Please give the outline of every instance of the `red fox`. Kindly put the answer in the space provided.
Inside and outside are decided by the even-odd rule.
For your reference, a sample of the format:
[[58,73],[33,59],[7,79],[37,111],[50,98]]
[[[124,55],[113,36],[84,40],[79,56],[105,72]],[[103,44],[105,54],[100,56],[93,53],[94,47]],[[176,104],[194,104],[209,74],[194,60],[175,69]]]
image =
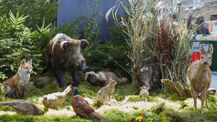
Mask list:
[[[17,72],[14,76],[7,80],[3,82],[4,88],[5,86],[6,96],[11,96],[9,95],[13,94],[14,90],[16,90],[16,94],[18,98],[22,98],[24,96],[25,88],[30,79],[30,75],[32,71],[33,67],[32,66],[32,58],[30,61],[26,62],[24,58],[21,62],[21,64]],[[22,93],[21,91],[22,89]]]

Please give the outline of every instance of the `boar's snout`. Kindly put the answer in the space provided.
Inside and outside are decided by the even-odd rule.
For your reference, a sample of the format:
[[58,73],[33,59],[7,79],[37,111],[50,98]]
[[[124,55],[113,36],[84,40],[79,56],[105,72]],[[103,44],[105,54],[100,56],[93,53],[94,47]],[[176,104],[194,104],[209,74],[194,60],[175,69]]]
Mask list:
[[76,67],[83,69],[87,68],[86,67],[86,61],[83,59],[81,59],[76,62]]

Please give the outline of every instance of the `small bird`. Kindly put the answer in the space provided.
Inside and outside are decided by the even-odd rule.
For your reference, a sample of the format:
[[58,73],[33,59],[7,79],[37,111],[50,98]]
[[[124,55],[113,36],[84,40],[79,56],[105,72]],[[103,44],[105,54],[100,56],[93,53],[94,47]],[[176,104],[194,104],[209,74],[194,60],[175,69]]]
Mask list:
[[64,103],[66,99],[67,95],[71,90],[71,85],[69,86],[62,92],[58,92],[50,94],[43,96],[43,105],[48,108],[52,108],[56,109],[56,108]]
[[7,102],[0,102],[0,105],[6,105],[13,108],[18,114],[22,114],[35,115],[41,115],[45,112],[44,111],[40,109],[35,105],[34,104],[27,101],[21,100],[15,100],[17,101]]
[[86,118],[90,117],[95,118],[100,120],[104,120],[108,122],[113,122],[113,121],[106,118],[96,112],[95,111],[89,104],[87,101],[80,96],[78,91],[77,88],[73,88],[72,91],[74,93],[74,97],[72,99],[72,105],[73,109],[77,116],[86,117]]

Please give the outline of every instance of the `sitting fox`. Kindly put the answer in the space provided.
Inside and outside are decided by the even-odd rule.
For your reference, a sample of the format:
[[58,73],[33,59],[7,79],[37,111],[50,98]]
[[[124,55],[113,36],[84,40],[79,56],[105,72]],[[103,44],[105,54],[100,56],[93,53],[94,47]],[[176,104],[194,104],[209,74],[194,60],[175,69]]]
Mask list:
[[14,76],[7,80],[3,82],[4,87],[6,92],[6,97],[11,97],[11,96],[14,92],[16,89],[16,94],[18,98],[22,98],[24,96],[25,88],[28,83],[30,79],[30,75],[32,71],[33,67],[32,66],[32,58],[30,61],[26,62],[24,58],[21,62],[21,64],[17,72]]

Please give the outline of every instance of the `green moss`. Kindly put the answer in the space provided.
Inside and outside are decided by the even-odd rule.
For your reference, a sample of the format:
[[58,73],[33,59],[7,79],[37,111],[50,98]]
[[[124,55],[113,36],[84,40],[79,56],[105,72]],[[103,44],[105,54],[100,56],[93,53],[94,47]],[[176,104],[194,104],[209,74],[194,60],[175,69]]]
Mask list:
[[[4,105],[0,105],[0,111],[15,111],[13,109],[9,107]],[[7,98],[3,101],[0,101],[1,102],[7,102],[15,100],[13,99]]]
[[102,87],[92,85],[86,81],[85,81],[81,82],[81,83],[78,88],[79,90],[80,95],[85,96],[92,98],[95,98],[97,94],[97,93],[100,89]]
[[169,118],[171,122],[172,121],[200,121],[198,122],[207,121],[217,121],[217,110],[213,110],[207,109],[204,110],[204,114],[202,117],[201,112],[201,108],[198,108],[198,111],[195,113],[193,108],[191,107],[187,107],[181,111],[177,111],[171,108],[167,108],[161,113],[160,114],[161,116],[165,116]]
[[121,101],[124,100],[125,97],[121,95],[118,94],[114,94],[114,96],[117,101]]
[[13,115],[2,115],[0,116],[0,120],[4,122],[4,121],[7,122],[20,122],[18,121],[27,122],[38,122],[36,121],[43,122],[61,122],[59,121],[64,122],[74,121],[79,122],[92,122],[92,121],[90,118],[89,120],[87,119],[75,117],[61,116],[40,116],[24,115],[20,115],[17,114]]
[[148,112],[145,111],[143,110],[140,111],[135,112],[131,115],[134,117],[141,115]]
[[160,89],[158,90],[152,91],[151,94],[153,94],[159,97],[163,98],[167,100],[170,100],[174,102],[180,101],[184,101],[186,98],[178,96],[177,93],[175,93],[172,89],[168,89],[165,91],[164,91]]
[[116,122],[125,122],[130,121],[133,116],[128,113],[122,111],[116,110],[108,110],[110,111],[106,111],[104,114],[104,116]]
[[128,97],[130,98],[126,101],[131,102],[135,102],[142,101],[146,101],[146,98],[138,97]]
[[180,103],[181,105],[179,109],[183,109],[189,106],[183,101]]
[[136,88],[130,83],[131,84],[120,85],[116,85],[115,89],[115,93],[119,95],[120,96],[134,95],[139,94],[139,92],[140,90]]
[[149,102],[158,102],[158,100],[156,96],[149,96],[148,101]]
[[211,120],[204,120],[204,122],[214,122]]
[[7,106],[5,106],[1,105],[0,107],[0,111],[15,111],[13,109]]
[[133,105],[133,109],[138,110],[138,107],[134,106]]
[[158,114],[159,114],[165,110],[165,103],[161,103],[157,105],[156,105],[151,108],[151,112]]
[[[205,109],[202,117],[200,113],[201,111],[200,106],[197,113],[194,112],[193,106],[189,106],[182,100],[186,99],[178,96],[172,91],[168,90],[166,93],[161,90],[151,91],[151,96],[149,97],[148,102],[157,102],[158,98],[159,97],[176,102],[181,104],[180,110],[182,111],[177,111],[166,107],[164,103],[159,104],[146,111],[140,111],[133,113],[129,113],[123,112],[119,110],[109,110],[104,113],[105,117],[114,121],[122,122],[129,121],[134,117],[135,117],[148,112],[161,116],[166,116],[169,121],[185,121],[189,120],[196,121],[216,121],[217,110],[217,106],[209,102],[210,109]],[[71,117],[65,116],[38,116],[20,115],[14,114],[16,115],[1,115],[0,120],[13,122],[14,121],[34,122],[37,121],[43,122],[52,121],[62,121],[60,122],[69,121],[74,121],[78,122],[82,121],[86,122],[93,121],[92,119],[79,118],[76,116]],[[28,92],[28,94],[23,98],[36,104],[43,104],[38,100],[45,95],[56,92],[62,92],[66,88],[58,88],[56,81],[40,89],[36,88]],[[117,85],[115,89],[114,96],[118,101],[122,100],[128,95],[134,95],[139,93],[139,89],[135,89],[130,83],[125,85]],[[96,95],[98,91],[101,87],[92,85],[85,81],[80,83],[79,89],[80,95],[84,97],[89,97],[92,99],[96,100]],[[66,100],[62,106],[61,106],[56,110],[65,109],[70,109],[71,105],[71,102],[73,95],[72,93],[69,93]],[[144,101],[147,99],[136,96],[137,97],[130,97],[127,102],[133,102]],[[14,111],[14,110],[6,106],[0,106],[0,111]],[[8,99],[8,98],[4,101],[12,101],[16,99]],[[138,111],[138,108],[134,106],[133,109]],[[46,112],[49,110],[44,107],[44,111]],[[92,105],[95,109],[100,107]]]
[[177,94],[173,94],[169,96],[168,99],[169,100],[176,102],[177,101],[184,101],[186,98],[178,96]]

